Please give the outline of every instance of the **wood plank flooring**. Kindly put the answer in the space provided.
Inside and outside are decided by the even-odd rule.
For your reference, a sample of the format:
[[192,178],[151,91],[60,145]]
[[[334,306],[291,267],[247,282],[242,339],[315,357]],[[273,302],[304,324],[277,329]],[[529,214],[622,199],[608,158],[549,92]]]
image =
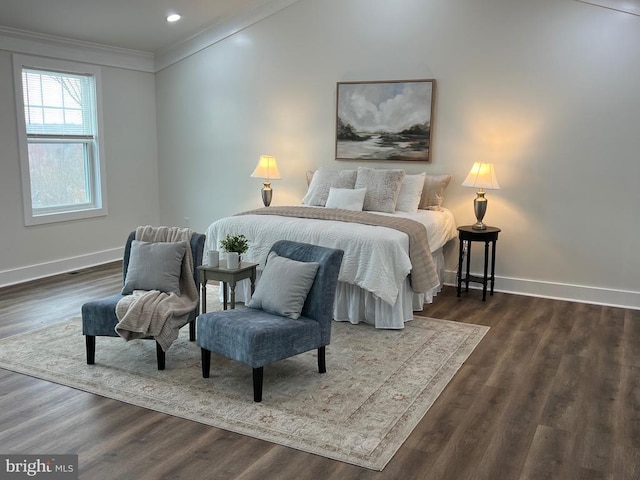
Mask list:
[[[472,291],[458,299],[453,288],[447,288],[420,315],[490,326],[490,331],[385,469],[376,472],[126,404],[0,369],[0,453],[78,453],[81,478],[91,480],[224,479],[332,479],[425,479],[475,480],[534,479],[591,479],[640,480],[640,311],[496,293],[483,304],[480,291]],[[0,289],[0,338],[78,316],[83,302],[117,291],[121,284],[120,265],[114,264]]]

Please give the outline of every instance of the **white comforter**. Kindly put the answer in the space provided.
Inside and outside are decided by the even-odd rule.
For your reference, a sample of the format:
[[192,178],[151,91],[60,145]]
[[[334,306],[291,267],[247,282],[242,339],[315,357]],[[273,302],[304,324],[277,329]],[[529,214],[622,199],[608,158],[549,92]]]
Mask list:
[[[345,254],[339,276],[339,281],[355,285],[370,292],[391,306],[395,303],[402,284],[412,268],[408,253],[408,236],[402,232],[389,228],[334,221],[303,219],[270,215],[241,215],[221,219],[210,225],[206,233],[205,253],[210,250],[219,250],[220,241],[228,234],[243,234],[248,238],[250,246],[248,252],[242,257],[246,261],[260,263],[259,269],[263,268],[270,248],[278,240],[283,239],[316,244],[344,250]],[[440,211],[419,210],[416,214],[401,212],[392,214],[413,219],[425,224],[428,234],[429,246],[432,252],[440,248],[448,241],[456,236],[455,219],[448,209]]]

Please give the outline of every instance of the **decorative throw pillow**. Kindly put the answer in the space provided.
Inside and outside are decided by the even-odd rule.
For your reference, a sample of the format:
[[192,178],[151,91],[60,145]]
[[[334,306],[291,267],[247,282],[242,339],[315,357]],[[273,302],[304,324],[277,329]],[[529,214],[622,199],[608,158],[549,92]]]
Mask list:
[[266,264],[254,293],[247,306],[256,309],[261,309],[270,313],[287,317],[295,320],[299,318],[308,294],[313,284],[319,266],[318,262],[302,262],[283,257],[271,252],[268,257]]
[[355,170],[350,170],[334,171],[323,168],[319,168],[313,175],[309,187],[308,192],[302,200],[303,204],[314,206],[325,206],[329,193],[331,187],[340,188],[348,188],[353,189],[355,184],[357,173]]
[[392,170],[376,169],[364,167],[359,167],[357,171],[357,176],[355,184],[355,188],[367,188],[363,210],[368,211],[377,211],[381,212],[394,213],[396,208],[396,204],[405,174],[404,170]]
[[424,187],[421,201],[419,207],[421,209],[440,210],[444,199],[444,192],[451,180],[451,175],[438,175],[440,176],[427,175],[425,178]]
[[315,172],[316,171],[310,170],[309,169],[306,173],[306,179],[307,187],[309,187]]
[[413,213],[417,212],[420,201],[422,196],[426,173],[421,173],[414,175],[405,175],[402,184],[396,205],[396,211],[400,211]]
[[349,189],[335,188],[331,187],[326,203],[326,208],[334,208],[357,211],[362,211],[367,188],[355,189]]
[[158,290],[163,292],[180,294],[179,282],[181,273],[182,263],[187,247],[186,242],[145,242],[134,240],[131,245],[129,262],[124,285],[121,294],[126,295],[130,294],[135,290]]

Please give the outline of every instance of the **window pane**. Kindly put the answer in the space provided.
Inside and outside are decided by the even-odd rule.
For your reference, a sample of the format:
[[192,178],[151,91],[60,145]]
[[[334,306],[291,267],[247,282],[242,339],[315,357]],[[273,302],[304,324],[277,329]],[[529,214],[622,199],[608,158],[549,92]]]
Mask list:
[[90,193],[88,163],[86,159],[86,153],[87,145],[83,143],[29,143],[28,148],[32,203],[34,209],[78,205],[83,205],[91,202]]
[[42,124],[44,121],[43,113],[43,109],[38,107],[26,107],[25,111],[27,123],[36,124]]
[[[93,135],[93,111],[94,103],[91,77],[78,75],[24,69],[22,75],[27,134],[84,135]],[[32,114],[39,110],[44,112],[44,116]]]

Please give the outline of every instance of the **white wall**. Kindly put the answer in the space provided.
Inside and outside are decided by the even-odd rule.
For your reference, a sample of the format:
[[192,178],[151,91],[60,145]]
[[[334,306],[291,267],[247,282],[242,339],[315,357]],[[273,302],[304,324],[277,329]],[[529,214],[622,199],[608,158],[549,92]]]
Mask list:
[[[640,307],[640,279],[638,255],[632,246],[640,235],[636,211],[640,198],[640,141],[638,115],[640,109],[640,18],[570,0],[326,0],[301,0],[273,16],[156,74],[161,223],[183,224],[188,216],[192,227],[201,231],[221,216],[260,206],[260,180],[248,178],[261,153],[276,155],[283,179],[274,183],[274,204],[297,204],[306,190],[304,171],[322,166],[338,169],[368,164],[334,161],[336,81],[437,78],[438,84],[432,164],[401,164],[408,172],[451,173],[454,178],[444,204],[452,209],[460,225],[472,223],[474,190],[459,186],[474,161],[494,161],[502,190],[488,192],[489,205],[486,222],[502,227],[497,256],[497,289]],[[455,247],[448,250],[448,268],[451,274],[456,268]],[[393,163],[368,163],[380,167],[397,166]]]
[[2,50],[0,45],[0,271],[0,286],[10,284],[121,258],[123,245],[129,232],[141,224],[157,224],[159,220],[159,203],[155,103],[155,79],[153,74],[102,66],[103,100],[103,122],[106,160],[108,215],[104,217],[28,227],[24,227],[19,156],[16,129],[16,117],[11,52]]

